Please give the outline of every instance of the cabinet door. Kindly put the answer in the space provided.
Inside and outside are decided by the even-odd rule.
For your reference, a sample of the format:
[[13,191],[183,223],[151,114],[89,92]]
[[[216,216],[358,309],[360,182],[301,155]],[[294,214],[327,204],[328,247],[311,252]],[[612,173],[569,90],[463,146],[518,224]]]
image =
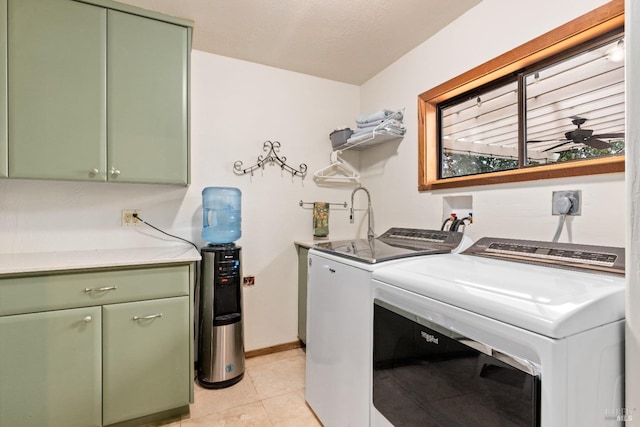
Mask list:
[[80,180],[105,180],[106,152],[106,9],[68,0],[8,0],[8,32],[9,152],[9,176],[20,178],[42,178]]
[[85,308],[0,317],[0,427],[40,426],[101,426],[101,312],[99,307]]
[[189,296],[110,305],[103,306],[103,423],[106,425],[188,405],[189,401],[190,375]]
[[307,258],[309,249],[298,245],[298,337],[302,342],[306,343],[307,315]]
[[188,184],[188,131],[187,120],[188,32],[187,28],[116,11],[108,11],[108,162],[110,180],[126,182],[146,182]]
[[0,0],[0,178],[8,176],[8,168],[7,131],[7,93],[6,89],[7,81],[7,65],[6,61],[7,45],[6,31],[7,27],[7,0]]

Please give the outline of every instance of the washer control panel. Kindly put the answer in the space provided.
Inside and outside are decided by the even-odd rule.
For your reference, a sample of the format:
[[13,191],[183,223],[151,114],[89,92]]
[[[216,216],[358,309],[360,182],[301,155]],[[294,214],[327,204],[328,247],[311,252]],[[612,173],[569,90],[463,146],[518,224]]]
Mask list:
[[464,254],[489,257],[527,263],[589,271],[594,271],[625,275],[625,255],[624,248],[574,244],[532,241],[486,237],[479,240],[472,246],[462,253]]
[[421,248],[423,244],[435,243],[451,245],[451,250],[458,246],[462,239],[463,234],[459,232],[442,231],[422,229],[406,228],[401,228],[395,227],[389,229],[379,237],[380,240],[390,242],[403,243],[409,245],[413,244],[417,248]]

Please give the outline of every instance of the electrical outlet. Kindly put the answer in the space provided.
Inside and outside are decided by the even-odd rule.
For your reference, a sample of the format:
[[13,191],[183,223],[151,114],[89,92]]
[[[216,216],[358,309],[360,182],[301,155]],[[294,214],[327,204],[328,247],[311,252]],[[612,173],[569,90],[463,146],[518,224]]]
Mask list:
[[135,226],[142,223],[132,215],[134,214],[134,213],[141,216],[142,215],[142,211],[137,209],[135,210],[128,209],[123,209],[121,215],[121,225],[124,226]]
[[561,215],[567,208],[569,209],[566,215],[581,215],[581,190],[571,190],[569,191],[554,191],[552,195],[552,215]]

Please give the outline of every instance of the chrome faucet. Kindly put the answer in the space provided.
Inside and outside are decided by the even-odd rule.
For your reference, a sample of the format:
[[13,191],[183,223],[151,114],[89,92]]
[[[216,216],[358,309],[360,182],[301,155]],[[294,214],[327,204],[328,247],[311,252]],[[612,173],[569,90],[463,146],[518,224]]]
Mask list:
[[367,236],[369,240],[376,238],[372,228],[371,223],[371,210],[372,212],[371,203],[371,197],[369,191],[361,186],[354,189],[351,195],[351,204],[350,213],[349,220],[350,218],[350,223],[354,224],[354,196],[357,191],[362,190],[366,193],[368,201],[367,212],[368,228],[367,232]]

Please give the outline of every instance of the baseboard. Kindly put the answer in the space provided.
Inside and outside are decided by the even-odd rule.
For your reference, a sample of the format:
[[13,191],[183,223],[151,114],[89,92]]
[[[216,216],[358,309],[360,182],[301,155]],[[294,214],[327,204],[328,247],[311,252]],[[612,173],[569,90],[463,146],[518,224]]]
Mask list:
[[269,347],[249,351],[245,352],[245,358],[249,358],[254,357],[266,355],[280,352],[299,348],[303,348],[305,346],[302,341],[298,340],[298,341],[291,342]]
[[189,405],[185,406],[146,416],[109,425],[108,427],[134,427],[147,426],[147,427],[163,425],[167,423],[173,423],[180,422],[183,418],[187,419],[189,417],[190,409]]

